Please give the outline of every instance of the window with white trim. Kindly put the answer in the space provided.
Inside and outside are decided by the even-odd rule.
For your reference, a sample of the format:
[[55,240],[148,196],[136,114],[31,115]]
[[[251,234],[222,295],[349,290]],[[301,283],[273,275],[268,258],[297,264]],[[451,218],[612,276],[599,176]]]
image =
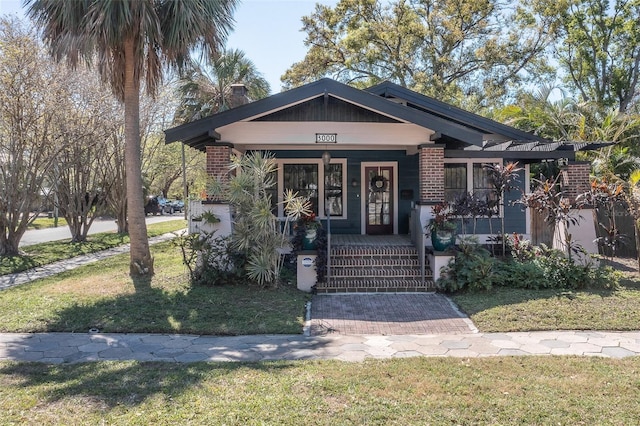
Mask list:
[[325,208],[332,218],[341,219],[346,218],[346,159],[332,159],[330,164],[325,167],[321,159],[278,159],[278,186],[274,190],[278,195],[277,216],[284,217],[284,208],[281,203],[285,191],[291,189],[300,195],[309,197],[313,213],[320,217],[325,217]]
[[489,174],[484,165],[487,164],[495,164],[500,162],[500,160],[488,159],[482,162],[474,162],[470,160],[457,160],[453,159],[448,161],[444,164],[444,189],[445,201],[451,202],[471,192],[477,197],[492,204],[497,213],[498,207],[496,204],[496,195],[492,190],[489,178]]

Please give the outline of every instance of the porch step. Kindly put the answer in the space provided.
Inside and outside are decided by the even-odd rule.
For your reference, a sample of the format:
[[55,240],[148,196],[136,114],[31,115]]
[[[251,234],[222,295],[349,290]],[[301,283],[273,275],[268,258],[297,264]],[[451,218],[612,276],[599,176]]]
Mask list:
[[371,245],[338,245],[331,248],[331,276],[328,283],[319,283],[316,287],[317,293],[364,292],[408,292],[435,291],[435,286],[428,263],[424,282],[422,282],[417,249],[411,245],[384,245],[379,242]]

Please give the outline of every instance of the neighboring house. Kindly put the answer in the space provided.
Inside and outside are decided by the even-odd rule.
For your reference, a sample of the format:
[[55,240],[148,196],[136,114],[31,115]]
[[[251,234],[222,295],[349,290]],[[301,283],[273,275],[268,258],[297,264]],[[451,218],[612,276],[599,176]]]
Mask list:
[[[533,162],[560,160],[563,165],[565,190],[572,196],[589,189],[589,164],[575,162],[575,151],[598,148],[597,144],[575,144],[551,141],[463,110],[388,82],[362,90],[328,79],[321,80],[253,102],[165,131],[167,143],[178,141],[207,153],[207,171],[210,175],[224,177],[228,171],[230,155],[255,150],[273,152],[278,162],[278,187],[273,190],[274,208],[283,217],[281,198],[285,189],[292,189],[310,197],[315,214],[322,219],[330,214],[332,235],[339,241],[338,235],[412,235],[413,241],[420,232],[413,231],[428,221],[431,206],[462,193],[486,194],[488,188],[484,164],[518,161],[523,168],[520,177],[521,190],[527,191],[529,166]],[[500,214],[505,216],[505,233],[530,234],[530,212],[508,202],[521,196],[519,191],[511,191]],[[500,230],[500,219],[494,216],[491,228],[487,218],[480,219],[476,229],[482,241],[492,228],[494,233]]]

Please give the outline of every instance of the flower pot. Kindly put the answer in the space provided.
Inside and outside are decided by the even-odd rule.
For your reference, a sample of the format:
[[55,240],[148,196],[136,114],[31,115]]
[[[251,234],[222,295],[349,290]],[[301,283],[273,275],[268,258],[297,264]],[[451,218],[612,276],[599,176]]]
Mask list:
[[303,250],[316,250],[317,248],[317,244],[316,240],[317,236],[317,229],[307,229],[305,235],[303,239]]
[[435,251],[444,251],[455,244],[456,238],[456,234],[455,230],[439,230],[433,229],[431,232],[431,237],[432,245]]

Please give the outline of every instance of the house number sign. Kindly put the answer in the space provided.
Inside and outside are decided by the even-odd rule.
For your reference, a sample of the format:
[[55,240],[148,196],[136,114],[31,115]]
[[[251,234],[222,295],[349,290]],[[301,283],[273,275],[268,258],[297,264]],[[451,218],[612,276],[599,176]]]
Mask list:
[[336,143],[337,141],[337,134],[335,133],[316,133],[316,143]]

